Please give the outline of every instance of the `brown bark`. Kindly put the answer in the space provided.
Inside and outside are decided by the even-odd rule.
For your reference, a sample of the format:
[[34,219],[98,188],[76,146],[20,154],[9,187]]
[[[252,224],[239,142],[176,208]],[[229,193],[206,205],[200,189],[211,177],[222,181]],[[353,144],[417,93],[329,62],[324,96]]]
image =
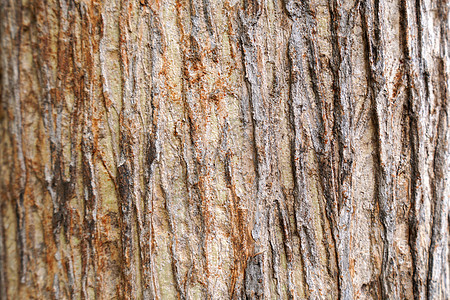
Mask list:
[[48,0],[1,0],[0,5],[0,198],[0,299],[446,299],[450,298],[449,246],[450,150],[449,111],[450,60],[449,51],[449,4],[446,0],[350,1],[326,0],[140,0]]

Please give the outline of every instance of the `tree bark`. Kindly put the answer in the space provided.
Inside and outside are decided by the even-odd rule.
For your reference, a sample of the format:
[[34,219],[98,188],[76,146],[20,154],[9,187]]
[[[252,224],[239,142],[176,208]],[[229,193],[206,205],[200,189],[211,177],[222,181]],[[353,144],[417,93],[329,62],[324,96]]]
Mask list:
[[0,299],[449,299],[450,106],[449,2],[445,0],[347,0],[139,0],[0,0],[0,196]]

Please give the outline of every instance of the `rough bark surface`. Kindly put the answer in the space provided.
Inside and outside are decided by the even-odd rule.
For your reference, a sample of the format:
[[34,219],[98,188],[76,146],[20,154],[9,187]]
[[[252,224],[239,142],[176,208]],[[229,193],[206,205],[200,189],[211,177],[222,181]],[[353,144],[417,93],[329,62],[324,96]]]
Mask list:
[[449,243],[450,153],[450,81],[449,2],[445,0],[221,0],[0,0],[0,199],[0,299],[450,299]]

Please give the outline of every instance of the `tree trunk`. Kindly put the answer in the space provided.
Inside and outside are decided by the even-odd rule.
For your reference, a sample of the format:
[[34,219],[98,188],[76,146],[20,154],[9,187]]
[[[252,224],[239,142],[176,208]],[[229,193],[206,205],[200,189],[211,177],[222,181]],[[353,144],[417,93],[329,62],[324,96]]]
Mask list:
[[332,0],[105,0],[0,0],[0,71],[1,75],[0,140],[0,299],[450,299],[449,247],[450,150],[450,75],[449,2],[445,0],[352,1]]

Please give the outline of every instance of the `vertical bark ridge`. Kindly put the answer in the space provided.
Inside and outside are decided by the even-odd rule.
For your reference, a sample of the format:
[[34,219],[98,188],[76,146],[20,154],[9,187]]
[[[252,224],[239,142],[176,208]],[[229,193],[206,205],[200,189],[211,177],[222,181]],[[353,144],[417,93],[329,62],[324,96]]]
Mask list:
[[[419,233],[417,216],[416,217],[417,211],[420,206],[420,202],[422,202],[418,186],[421,179],[419,172],[419,161],[418,136],[419,134],[416,107],[420,105],[415,103],[411,89],[410,68],[407,64],[407,84],[408,88],[407,93],[408,100],[409,120],[409,135],[411,147],[411,171],[412,175],[411,181],[412,191],[411,200],[412,212],[410,217],[411,229],[410,247],[413,265],[414,298],[417,299],[424,295],[423,286],[420,272],[422,268],[418,252],[417,241]],[[402,20],[403,26],[403,38],[402,43],[405,59],[409,59],[406,30],[406,20]],[[406,18],[406,5],[403,1],[402,14],[402,19]],[[420,8],[420,5],[416,5],[416,8]],[[421,39],[422,35],[419,35],[419,39]],[[423,41],[419,41],[420,46]],[[420,29],[418,34],[421,34]]]
[[[216,116],[215,103],[212,99],[207,81],[210,77],[210,67],[214,69],[214,64],[209,67],[210,59],[210,53],[214,36],[207,13],[208,9],[206,2],[194,1],[187,1],[184,10],[181,4],[177,11],[177,23],[180,29],[180,39],[184,45],[179,49],[182,63],[182,99],[184,108],[186,112],[184,117],[187,122],[188,131],[186,139],[190,148],[184,150],[191,161],[193,166],[190,173],[186,166],[186,181],[193,180],[193,182],[188,184],[188,188],[194,196],[193,201],[200,201],[196,209],[199,214],[200,230],[196,230],[197,237],[201,242],[199,249],[206,260],[197,263],[191,260],[190,264],[203,269],[205,273],[202,279],[206,281],[206,287],[201,291],[209,295],[213,293],[214,283],[208,278],[211,274],[212,278],[222,277],[213,266],[218,263],[215,257],[214,244],[219,242],[220,236],[212,230],[216,221],[216,204],[219,200],[217,196],[213,182],[217,181],[214,177],[214,145],[210,143],[209,138],[214,138],[214,125],[207,122]],[[201,114],[206,114],[209,119],[200,118]],[[211,137],[206,136],[206,132],[213,133]],[[195,250],[191,257],[192,260],[197,253]],[[195,206],[188,207],[191,213]],[[208,36],[204,35],[207,30]]]
[[261,75],[259,68],[260,61],[257,60],[261,55],[258,51],[256,44],[258,22],[263,12],[263,3],[259,1],[244,1],[244,11],[240,14],[242,32],[241,41],[242,56],[244,68],[251,119],[252,132],[255,160],[255,185],[256,189],[255,200],[255,211],[253,228],[251,233],[255,244],[254,252],[247,262],[245,273],[245,294],[247,298],[262,299],[269,293],[268,288],[269,282],[263,271],[268,258],[267,236],[268,232],[266,220],[269,216],[267,209],[269,193],[269,184],[267,181],[270,175],[269,140],[269,124],[263,117],[269,113],[265,105],[265,95],[262,88]]
[[[373,104],[375,132],[376,136],[376,159],[379,166],[377,170],[376,196],[380,207],[380,220],[383,225],[383,236],[384,250],[382,262],[381,280],[382,294],[384,298],[391,294],[395,297],[399,297],[398,286],[399,288],[397,258],[393,243],[394,239],[394,233],[396,229],[395,186],[395,174],[397,166],[397,162],[393,160],[395,156],[394,155],[395,146],[392,142],[396,132],[395,125],[390,122],[396,109],[392,107],[391,100],[384,90],[390,78],[385,78],[385,62],[384,58],[385,48],[385,44],[382,38],[384,23],[379,17],[385,15],[384,6],[377,2],[372,3],[367,1],[361,11],[364,19],[364,32],[366,43],[365,47],[367,59],[368,78],[369,86],[369,96]],[[402,75],[400,70],[397,76]]]
[[[145,97],[150,100],[145,104],[144,115],[146,131],[143,136],[144,140],[143,145],[143,206],[140,215],[139,229],[140,257],[142,271],[143,299],[157,299],[157,289],[155,285],[155,279],[154,260],[152,255],[154,240],[154,234],[153,215],[154,209],[153,200],[155,193],[155,179],[156,167],[159,156],[159,149],[158,130],[157,125],[159,117],[159,112],[156,107],[155,90],[155,70],[161,69],[156,60],[158,56],[158,47],[161,47],[160,41],[161,37],[158,28],[159,26],[152,10],[146,7],[141,7],[143,15],[143,20],[141,26],[148,26],[148,28],[140,28],[140,30],[149,30],[140,43],[146,50],[140,59],[144,66],[142,71],[145,77],[150,77],[146,86]],[[145,54],[150,57],[149,62],[145,59]]]
[[[383,87],[386,83],[383,70],[384,64],[383,56],[384,52],[382,37],[382,32],[383,24],[380,20],[380,16],[383,12],[381,7],[379,1],[364,1],[360,7],[362,23],[366,64],[368,88],[367,86],[368,99],[373,107],[373,121],[375,129],[376,151],[375,155],[377,163],[380,164],[381,160],[380,118],[378,110],[380,106],[379,101],[384,99]],[[383,172],[380,168],[376,170],[377,175],[375,178],[376,196],[378,203],[387,201],[381,190],[380,186],[384,180]],[[379,299],[381,296],[380,284],[383,279],[378,278],[377,285],[373,288],[375,296]]]
[[[141,93],[139,79],[141,75],[142,62],[135,46],[140,44],[142,37],[137,34],[142,30],[139,26],[142,12],[138,4],[132,1],[124,1],[120,9],[119,26],[120,40],[119,44],[123,87],[122,94],[123,99],[118,123],[126,129],[120,132],[120,139],[119,143],[121,150],[118,166],[118,185],[121,198],[122,247],[123,251],[122,256],[124,267],[124,299],[130,299],[138,295],[142,298],[141,282],[142,278],[141,269],[141,243],[136,239],[140,239],[140,224],[142,224],[142,198],[143,194],[142,183],[142,171],[141,167],[143,151],[142,145],[144,139],[145,127],[140,99]],[[144,132],[138,129],[144,127]],[[134,20],[130,16],[135,16]]]
[[310,137],[315,142],[314,132],[307,132],[310,126],[308,118],[311,113],[311,107],[317,92],[317,87],[313,81],[311,86],[307,85],[310,78],[307,72],[311,70],[310,65],[315,63],[314,57],[309,61],[303,58],[309,56],[313,50],[307,39],[311,37],[310,29],[312,18],[309,6],[290,1],[285,8],[294,20],[289,43],[289,57],[291,64],[291,80],[290,95],[292,119],[294,128],[293,145],[293,158],[295,185],[295,213],[297,232],[299,236],[303,263],[307,271],[304,274],[308,290],[307,294],[312,299],[319,299],[326,293],[324,281],[326,277],[326,270],[320,261],[321,251],[319,244],[323,241],[318,240],[317,233],[314,227],[314,200],[308,192],[306,173],[308,169],[307,165]]
[[[413,263],[414,297],[417,299],[426,297],[426,285],[428,269],[428,254],[421,250],[421,244],[429,244],[430,229],[428,225],[424,226],[418,226],[418,222],[425,216],[429,216],[430,196],[428,193],[430,187],[427,172],[426,157],[425,148],[428,141],[423,138],[427,130],[427,120],[429,116],[423,115],[427,109],[425,103],[431,99],[429,93],[425,90],[426,86],[424,79],[424,75],[428,62],[424,60],[424,55],[428,50],[424,42],[424,34],[428,30],[421,21],[422,2],[417,0],[414,6],[408,6],[407,2],[401,0],[400,5],[401,18],[400,22],[402,34],[401,43],[404,54],[406,72],[409,119],[411,151],[411,187],[412,185],[410,225],[411,233],[410,244]],[[417,40],[411,40],[411,36],[416,34],[417,30]],[[417,57],[417,60],[413,60],[412,57]]]
[[448,102],[449,96],[448,92],[449,88],[448,65],[448,53],[449,41],[448,30],[449,11],[448,6],[444,8],[444,2],[437,3],[439,19],[438,17],[439,38],[438,55],[434,60],[437,68],[435,75],[441,83],[434,87],[436,95],[440,101],[438,107],[436,127],[436,137],[433,161],[432,162],[432,201],[433,201],[431,237],[429,251],[429,266],[427,278],[427,299],[443,298],[449,298],[449,291],[441,288],[449,284],[445,280],[449,273],[448,261],[448,217],[449,205],[445,195],[449,185],[448,180],[450,169],[448,157],[449,153],[450,132],[449,131],[449,107]]
[[[8,26],[2,30],[2,35],[6,38],[5,47],[10,47],[8,52],[10,61],[8,62],[10,66],[7,73],[2,76],[4,81],[11,86],[9,91],[5,91],[7,96],[4,105],[11,107],[13,115],[11,122],[12,154],[15,159],[11,167],[13,171],[10,178],[11,183],[18,187],[10,195],[14,202],[14,208],[16,227],[17,247],[20,257],[18,261],[18,277],[21,283],[26,282],[26,272],[28,256],[26,246],[25,227],[26,223],[25,215],[24,198],[27,173],[24,157],[23,142],[22,112],[21,111],[22,106],[20,89],[19,88],[21,72],[20,67],[21,60],[22,32],[22,27],[15,28]],[[5,13],[11,16],[13,22],[18,22],[22,23],[22,3],[15,4],[9,3],[4,5]]]
[[353,162],[354,158],[354,128],[353,115],[355,111],[352,90],[353,67],[351,62],[353,39],[351,34],[357,20],[357,14],[359,10],[360,1],[356,1],[350,4],[344,6],[337,2],[330,2],[330,16],[337,21],[331,27],[332,42],[334,59],[332,62],[333,76],[335,93],[334,98],[334,134],[337,141],[337,151],[339,157],[337,160],[337,175],[337,222],[336,227],[339,237],[337,240],[337,248],[339,271],[339,291],[341,299],[349,299],[353,298],[353,288],[350,270],[351,245],[347,244],[350,239],[350,232],[354,203],[354,199],[352,183],[352,179],[354,168]]

